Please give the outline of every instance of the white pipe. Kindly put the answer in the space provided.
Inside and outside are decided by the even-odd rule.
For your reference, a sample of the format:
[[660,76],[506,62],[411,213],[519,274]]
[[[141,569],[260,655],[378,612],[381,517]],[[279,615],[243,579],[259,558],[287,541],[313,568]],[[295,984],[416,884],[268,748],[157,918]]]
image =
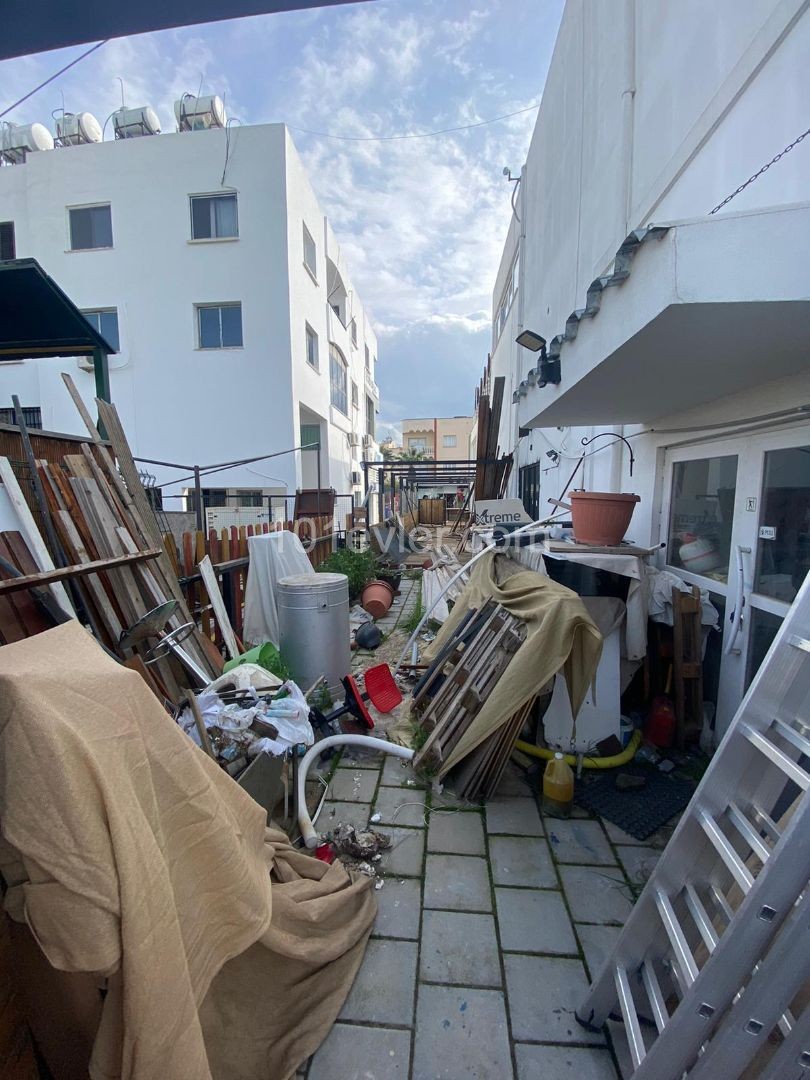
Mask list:
[[513,536],[539,527],[546,519],[534,521],[500,537],[486,546],[459,569],[448,581],[425,612],[403,648],[395,669],[395,674],[400,668],[410,648],[416,641],[418,635],[439,602],[444,596],[450,587],[479,559],[488,552],[498,547],[505,548]]
[[319,836],[314,826],[307,809],[305,788],[308,769],[315,758],[323,751],[333,746],[355,745],[380,751],[408,760],[414,758],[414,750],[391,742],[367,736],[348,734],[343,734],[327,737],[314,744],[305,755],[299,764],[297,782],[298,822],[302,837],[308,850],[318,846]]

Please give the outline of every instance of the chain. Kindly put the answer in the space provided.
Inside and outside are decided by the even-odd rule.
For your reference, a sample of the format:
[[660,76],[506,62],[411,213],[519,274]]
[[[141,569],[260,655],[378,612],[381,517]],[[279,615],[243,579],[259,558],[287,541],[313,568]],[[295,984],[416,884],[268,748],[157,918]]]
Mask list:
[[810,128],[800,135],[773,158],[742,184],[732,193],[710,211],[710,215],[715,214],[724,207],[751,184],[767,171],[773,165],[800,143],[810,134]]

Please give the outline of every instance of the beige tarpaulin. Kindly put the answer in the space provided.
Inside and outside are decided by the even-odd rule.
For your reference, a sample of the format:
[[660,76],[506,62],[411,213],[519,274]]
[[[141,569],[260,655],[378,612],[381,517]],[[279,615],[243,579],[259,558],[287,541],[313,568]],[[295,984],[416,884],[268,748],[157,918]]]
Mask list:
[[113,662],[75,621],[0,650],[0,828],[18,858],[5,903],[12,917],[25,918],[53,967],[107,976],[107,991],[90,1071],[92,1077],[140,1080],[284,1080],[319,1045],[335,1019],[360,964],[377,907],[369,878],[354,880],[338,865],[329,866],[291,848],[284,833],[266,829],[266,812],[204,754],[165,713],[138,674]]
[[505,556],[491,552],[480,559],[473,569],[466,588],[426,654],[429,661],[454,634],[456,626],[469,608],[478,608],[490,598],[527,624],[527,636],[481,709],[441,767],[440,775],[444,775],[510,717],[519,708],[538,693],[554,674],[562,670],[567,684],[574,717],[579,711],[601,656],[602,637],[577,594],[545,576],[524,569],[514,573],[515,564]]

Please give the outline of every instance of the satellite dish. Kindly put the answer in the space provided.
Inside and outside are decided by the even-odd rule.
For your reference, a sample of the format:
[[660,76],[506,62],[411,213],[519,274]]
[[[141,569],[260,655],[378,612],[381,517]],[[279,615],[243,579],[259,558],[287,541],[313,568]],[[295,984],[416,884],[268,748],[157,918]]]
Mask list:
[[510,176],[510,169],[508,166],[504,166],[502,172],[503,176],[506,177]]

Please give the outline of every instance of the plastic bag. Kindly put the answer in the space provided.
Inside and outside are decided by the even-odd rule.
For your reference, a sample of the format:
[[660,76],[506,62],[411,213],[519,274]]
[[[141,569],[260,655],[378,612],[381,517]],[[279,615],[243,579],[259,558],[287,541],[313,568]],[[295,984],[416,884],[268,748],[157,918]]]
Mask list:
[[295,683],[287,680],[280,689],[287,691],[287,696],[271,701],[263,701],[256,711],[256,715],[276,728],[278,735],[276,739],[266,737],[257,739],[250,748],[249,757],[261,752],[277,755],[283,754],[292,747],[301,744],[311,746],[314,742],[314,733],[309,720],[309,706],[303,693]]

